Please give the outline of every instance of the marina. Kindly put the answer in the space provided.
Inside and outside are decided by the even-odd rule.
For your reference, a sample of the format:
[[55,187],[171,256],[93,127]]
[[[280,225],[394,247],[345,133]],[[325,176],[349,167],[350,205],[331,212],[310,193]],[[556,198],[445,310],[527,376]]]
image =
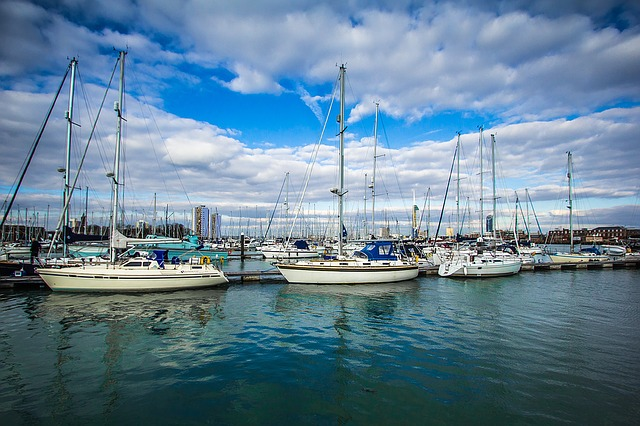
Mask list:
[[[640,365],[637,354],[640,343],[640,290],[637,269],[623,268],[551,271],[485,279],[451,279],[429,274],[402,283],[348,286],[291,285],[273,276],[258,282],[232,280],[223,287],[162,293],[93,294],[52,292],[42,288],[0,291],[2,346],[0,350],[0,415],[7,424],[66,423],[71,415],[80,424],[138,422],[164,424],[275,424],[285,420],[298,424],[423,424],[427,418],[435,424],[633,424],[640,409]],[[264,262],[246,261],[227,264],[237,277],[261,268]]]
[[497,425],[636,424],[640,418],[640,146],[636,141],[640,128],[640,57],[640,7],[633,2],[598,2],[598,8],[550,2],[277,2],[189,2],[176,11],[170,2],[116,2],[96,13],[87,2],[0,1],[6,50],[3,58],[2,185],[4,197],[0,225],[0,417],[3,425],[202,425]]

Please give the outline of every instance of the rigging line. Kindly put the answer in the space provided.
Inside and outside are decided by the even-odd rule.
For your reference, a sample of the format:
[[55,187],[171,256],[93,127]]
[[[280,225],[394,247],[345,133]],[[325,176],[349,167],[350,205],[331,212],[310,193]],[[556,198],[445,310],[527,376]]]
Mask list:
[[[76,72],[77,77],[80,83],[80,89],[84,99],[87,112],[90,122],[94,122],[97,123],[97,116],[95,121],[93,117],[93,112],[91,108],[90,102],[88,100],[88,95],[85,89],[85,86],[79,69],[77,69]],[[107,173],[107,166],[105,160],[106,156],[100,143],[97,146],[99,156],[103,166],[103,170]],[[102,138],[98,129],[95,124],[89,137],[89,141],[93,137],[93,133],[97,134],[97,139],[101,141]],[[113,77],[113,73],[111,79],[109,82],[109,86],[111,85]],[[100,107],[101,109],[105,101],[104,98]]]
[[[70,186],[67,197],[64,201],[64,203],[52,241],[56,241],[59,236],[61,230],[61,226],[64,219],[65,212],[68,210],[70,201],[71,198],[77,183],[78,178],[83,165],[93,136],[108,93],[120,59],[118,58],[115,65],[100,106],[98,113],[94,122],[82,157],[79,163],[75,177],[73,182]],[[53,246],[51,243],[48,255],[49,257]]]
[[382,116],[380,114],[379,120],[382,124],[383,135],[384,134],[390,160],[394,171],[394,175],[398,188],[400,200],[402,201],[403,211],[405,212],[407,220],[411,223],[411,215],[408,214],[408,209],[406,203],[405,197],[403,196],[402,189],[400,185],[399,179],[396,166],[392,155],[392,151],[390,146],[388,137]]
[[[140,103],[138,103],[145,127],[147,131],[147,136],[156,161],[159,170],[162,170],[158,154],[156,150],[155,145],[151,137],[149,126],[145,112]],[[148,110],[150,115],[156,126],[158,128],[157,124],[151,112],[145,97],[141,89],[141,94],[140,96]],[[163,173],[160,173],[160,175],[166,194],[169,195],[169,191],[168,187],[167,182]],[[138,84],[141,88],[141,86],[137,77],[137,73],[132,69],[132,76],[136,84]],[[175,165],[171,164],[173,165],[175,171]]]
[[52,112],[70,69],[71,69],[71,63],[70,63],[59,86],[53,101],[52,102],[38,133],[32,145],[29,155],[23,165],[24,166],[12,197],[5,212],[1,222],[0,223],[0,227],[4,226],[7,217],[12,207],[20,187],[40,141]]
[[[173,167],[183,192],[190,206],[193,207],[193,204],[190,199],[187,191],[182,180],[177,167],[174,162],[172,158],[169,150],[166,144],[166,139],[163,135],[159,127],[149,103],[146,99],[145,93],[141,91],[140,97],[144,102],[152,121],[165,148],[169,161]],[[137,74],[134,69],[133,76],[134,80],[138,83]],[[168,194],[169,191],[163,176],[163,183]],[[145,120],[145,126],[149,127]],[[155,148],[154,153],[155,155]]]
[[286,176],[281,186],[279,194],[277,198],[276,203],[269,219],[268,225],[266,231],[264,235],[264,239],[266,240],[273,220],[273,218],[277,209],[278,204],[284,188],[286,181]]
[[[79,81],[80,86],[80,90],[82,94],[90,123],[97,122],[97,116],[94,120],[94,114],[91,108],[87,92],[85,89],[85,85],[79,68],[76,68],[76,75]],[[85,174],[84,178],[86,179],[87,186],[90,188],[93,196],[91,201],[101,206],[101,199],[96,195],[98,194],[92,181],[89,175]],[[105,173],[108,171],[105,163],[105,157],[102,150],[101,144],[99,143],[96,145]],[[102,142],[102,137],[96,124],[93,128],[98,142]],[[94,135],[90,133],[89,139],[90,141]]]
[[531,197],[528,191],[527,192],[528,198],[528,202],[529,202],[533,213],[535,218],[538,229],[539,234],[541,235],[543,234],[541,228],[535,209],[532,202]]
[[441,225],[444,212],[449,188],[451,182],[453,170],[454,170],[456,155],[458,155],[458,146],[457,144],[454,151],[454,155],[447,184],[444,198],[442,208],[441,210],[437,228],[435,233],[433,246],[435,248],[439,232]]
[[[287,242],[290,241],[298,217],[302,208],[304,197],[310,181],[311,176],[317,157],[327,126],[335,99],[335,95],[337,90],[339,77],[335,81],[332,97],[322,130],[313,152],[311,161],[308,165],[305,174],[303,187],[299,197],[299,202],[298,202],[295,210],[295,214],[287,240]],[[343,116],[340,120],[344,120]]]
[[[430,193],[431,189],[429,187],[428,190],[426,194],[425,195],[424,203],[423,204],[423,208],[421,213],[419,222],[417,227],[418,233],[421,229],[422,221],[423,221],[424,215],[426,208],[427,201],[430,195]],[[427,230],[428,232],[429,225],[427,222]]]

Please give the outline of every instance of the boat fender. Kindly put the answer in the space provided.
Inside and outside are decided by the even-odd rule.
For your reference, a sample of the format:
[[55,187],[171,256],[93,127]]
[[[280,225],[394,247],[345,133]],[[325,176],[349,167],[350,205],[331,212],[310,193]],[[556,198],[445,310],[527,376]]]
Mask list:
[[204,256],[200,258],[200,264],[210,264],[210,258],[208,256]]
[[232,250],[230,248],[227,252],[228,255],[231,255],[232,254]]

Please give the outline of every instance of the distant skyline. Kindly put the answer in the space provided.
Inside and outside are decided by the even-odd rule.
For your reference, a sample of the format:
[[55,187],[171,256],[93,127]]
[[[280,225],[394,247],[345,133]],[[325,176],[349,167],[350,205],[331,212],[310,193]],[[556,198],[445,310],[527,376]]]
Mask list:
[[[461,136],[461,209],[466,212],[464,232],[478,230],[480,221],[479,128],[484,128],[484,216],[492,211],[491,134],[496,136],[498,228],[512,229],[517,195],[523,203],[527,190],[543,231],[568,226],[566,163],[568,150],[573,154],[576,191],[575,222],[577,227],[612,226],[640,227],[640,3],[622,0],[433,2],[404,0],[300,1],[173,1],[5,0],[0,3],[0,141],[4,158],[0,173],[4,212],[12,188],[71,58],[78,58],[78,79],[75,92],[71,173],[75,173],[120,49],[126,51],[124,208],[128,224],[151,219],[155,197],[158,211],[169,210],[170,219],[190,225],[192,208],[201,204],[222,215],[222,230],[266,227],[288,171],[288,215],[294,216],[308,166],[327,121],[300,214],[308,224],[328,224],[336,209],[330,188],[337,186],[337,98],[328,117],[340,63],[347,66],[346,134],[347,200],[351,231],[371,222],[372,199],[368,185],[373,174],[374,105],[380,103],[376,179],[376,221],[408,235],[414,195],[424,230],[429,205],[433,235],[449,178],[458,132]],[[48,210],[50,229],[56,224],[62,201],[64,159],[69,88],[67,81],[13,207],[13,222],[28,209],[41,225]],[[108,173],[112,171],[116,119],[112,108],[118,86],[113,82],[78,183],[82,191],[73,198],[72,218],[82,215],[87,187],[90,218],[105,218],[110,208]],[[455,173],[450,185],[442,227],[455,226]],[[285,216],[283,192],[276,217]]]

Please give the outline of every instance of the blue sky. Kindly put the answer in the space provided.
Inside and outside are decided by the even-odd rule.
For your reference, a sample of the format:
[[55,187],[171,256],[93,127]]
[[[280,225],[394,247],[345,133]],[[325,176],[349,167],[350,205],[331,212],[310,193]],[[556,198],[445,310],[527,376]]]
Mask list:
[[[222,213],[225,225],[255,233],[273,209],[286,172],[290,172],[290,215],[294,215],[307,167],[328,113],[339,64],[347,64],[347,167],[348,207],[352,228],[363,221],[366,176],[372,176],[375,101],[380,104],[377,181],[376,220],[406,232],[414,192],[420,209],[430,204],[432,233],[442,204],[458,132],[462,135],[461,199],[471,212],[470,230],[479,223],[478,128],[484,126],[485,153],[489,152],[490,134],[497,136],[499,228],[511,228],[516,191],[522,200],[527,188],[543,230],[567,226],[566,191],[566,151],[573,153],[576,182],[578,226],[640,226],[639,192],[640,186],[640,6],[634,1],[613,0],[561,1],[291,1],[82,1],[0,1],[0,99],[5,110],[0,120],[0,141],[6,159],[0,169],[0,188],[8,195],[71,57],[78,57],[80,78],[76,90],[72,171],[87,140],[92,121],[87,105],[95,116],[119,49],[127,49],[126,160],[124,205],[128,221],[151,220],[154,193],[160,210],[167,208],[175,219],[183,220],[193,206],[203,204]],[[62,177],[56,170],[64,164],[65,122],[68,89],[66,85],[14,206],[15,216],[26,209],[42,224],[48,209],[52,228],[61,205]],[[89,211],[96,223],[110,210],[107,173],[112,169],[115,120],[111,106],[116,95],[111,91],[78,185],[89,190]],[[328,189],[337,185],[337,103],[331,115],[302,207],[306,221],[325,221],[335,212],[335,201]],[[484,174],[485,214],[490,210],[491,175]],[[71,216],[80,216],[85,200],[76,196]],[[445,227],[451,224],[454,200],[448,197]],[[277,217],[286,215],[279,206]]]

